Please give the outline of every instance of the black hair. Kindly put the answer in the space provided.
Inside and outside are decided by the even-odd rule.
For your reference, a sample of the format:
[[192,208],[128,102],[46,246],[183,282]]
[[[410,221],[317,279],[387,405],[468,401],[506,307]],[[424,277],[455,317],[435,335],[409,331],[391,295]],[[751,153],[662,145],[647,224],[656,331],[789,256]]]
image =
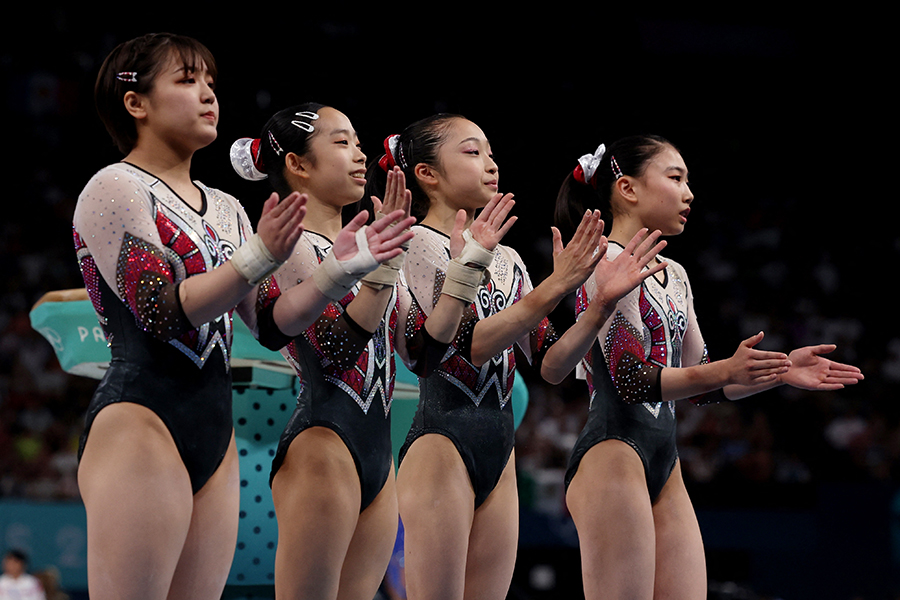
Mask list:
[[23,551],[18,549],[12,549],[7,552],[5,556],[8,558],[12,558],[24,564],[28,565],[28,558],[27,554]]
[[137,143],[137,130],[134,119],[124,106],[124,96],[129,90],[145,95],[152,90],[156,77],[173,55],[182,62],[186,73],[195,72],[201,63],[205,63],[208,74],[215,80],[217,76],[217,68],[212,54],[203,44],[192,38],[169,33],[155,33],[141,36],[120,44],[109,54],[101,65],[95,85],[95,103],[100,118],[119,150],[127,155]]
[[307,156],[309,152],[310,142],[315,133],[315,119],[308,118],[308,114],[317,114],[325,105],[312,102],[308,102],[278,111],[267,122],[260,133],[259,158],[257,168],[267,174],[269,183],[282,199],[293,192],[284,174],[286,154],[292,152],[299,156]]
[[563,182],[557,197],[554,220],[565,240],[573,235],[586,211],[599,209],[606,225],[606,233],[610,232],[615,214],[611,202],[612,189],[617,179],[622,176],[641,177],[651,160],[667,147],[676,147],[664,138],[654,135],[637,135],[619,139],[607,148],[593,177],[589,182],[583,183],[575,179],[574,172],[570,172]]
[[[406,184],[412,195],[411,215],[421,222],[430,208],[430,200],[419,184],[415,174],[415,165],[424,164],[439,169],[438,150],[445,140],[451,123],[457,119],[466,119],[457,114],[440,113],[419,120],[405,128],[399,136],[395,161],[406,176]],[[385,155],[381,156],[369,164],[366,177],[367,183],[362,203],[371,203],[370,197],[374,195],[383,199],[386,185],[387,173],[379,163]],[[360,206],[367,209],[371,206]]]

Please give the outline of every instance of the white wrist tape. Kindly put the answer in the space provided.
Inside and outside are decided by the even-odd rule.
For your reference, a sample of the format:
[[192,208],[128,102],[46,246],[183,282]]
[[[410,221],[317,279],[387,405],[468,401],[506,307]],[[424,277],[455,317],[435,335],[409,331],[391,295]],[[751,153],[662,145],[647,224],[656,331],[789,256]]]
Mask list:
[[470,230],[466,229],[463,233],[463,237],[465,241],[465,245],[460,255],[456,259],[463,265],[473,264],[479,266],[483,269],[489,267],[494,257],[494,252],[486,249],[474,238]]
[[266,247],[258,233],[254,233],[246,242],[233,252],[230,263],[241,276],[247,280],[250,285],[256,285],[263,279],[277,270],[282,263],[276,259]]
[[463,264],[457,259],[450,260],[445,275],[445,279],[442,288],[442,293],[469,303],[475,300],[477,289],[485,277],[485,270],[481,267],[470,267]]
[[[409,249],[410,241],[408,240],[400,246],[403,251],[397,256],[382,263],[374,270],[361,279],[362,283],[377,290],[393,286],[399,278],[399,272],[402,268],[405,261],[406,251]],[[375,218],[376,221],[386,216],[382,211],[375,211]]]
[[362,278],[362,283],[377,290],[383,289],[387,287],[393,287],[399,277],[399,273],[402,268],[405,261],[406,254],[405,250],[397,256],[382,263],[374,270],[369,273]]
[[313,273],[313,278],[323,295],[333,300],[339,300],[345,296],[362,276],[376,268],[379,264],[369,250],[366,234],[366,226],[357,231],[355,238],[357,253],[351,258],[342,262],[336,258],[333,250],[326,255],[322,262]]

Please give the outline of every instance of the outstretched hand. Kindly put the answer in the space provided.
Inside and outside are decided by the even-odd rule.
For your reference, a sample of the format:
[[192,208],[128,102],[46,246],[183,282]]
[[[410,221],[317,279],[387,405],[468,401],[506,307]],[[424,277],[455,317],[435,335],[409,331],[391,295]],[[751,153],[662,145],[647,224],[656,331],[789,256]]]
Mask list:
[[[414,233],[408,229],[415,223],[415,218],[406,215],[402,209],[398,209],[373,222],[366,230],[366,238],[369,250],[377,262],[381,263],[397,256],[402,252],[401,245],[412,239]],[[334,242],[333,249],[336,258],[341,261],[351,259],[357,252],[357,244],[355,238],[357,231],[364,226],[368,218],[368,212],[364,210],[357,214],[340,232]]]
[[[594,270],[595,291],[592,297],[591,303],[599,302],[610,309],[623,297],[649,277],[663,270],[669,263],[661,262],[649,266],[651,262],[666,245],[665,241],[656,242],[662,233],[658,229],[647,236],[648,230],[645,228],[638,231],[619,255],[613,260],[599,260]],[[603,237],[601,254],[605,254],[607,238]]]
[[605,255],[608,243],[603,235],[604,223],[600,217],[600,211],[587,211],[568,245],[563,246],[561,235],[557,227],[551,227],[553,238],[553,255],[554,269],[551,277],[558,279],[565,292],[570,293],[579,287],[591,274],[599,262]]
[[758,350],[754,348],[763,340],[764,332],[759,333],[741,342],[735,354],[730,358],[725,360],[728,366],[728,380],[730,384],[734,384],[751,386],[770,383],[778,380],[779,376],[784,375],[791,366],[791,362],[785,353]]
[[[481,211],[469,228],[473,238],[488,251],[493,251],[517,220],[516,216],[508,217],[509,213],[515,204],[512,194],[496,194]],[[453,229],[450,237],[450,250],[451,258],[456,258],[462,251],[465,245],[462,235],[465,228],[466,214],[464,210],[459,210],[457,214]]]
[[836,346],[832,344],[823,344],[815,346],[809,346],[796,349],[790,353],[791,367],[787,372],[781,376],[781,381],[796,388],[814,391],[823,391],[838,390],[857,383],[864,378],[860,369],[854,366],[835,362],[820,355],[835,351]]
[[278,194],[273,192],[264,204],[261,217],[257,227],[257,232],[268,250],[278,261],[283,262],[289,258],[292,253],[297,242],[304,231],[302,221],[306,213],[307,195],[293,192],[280,202]]

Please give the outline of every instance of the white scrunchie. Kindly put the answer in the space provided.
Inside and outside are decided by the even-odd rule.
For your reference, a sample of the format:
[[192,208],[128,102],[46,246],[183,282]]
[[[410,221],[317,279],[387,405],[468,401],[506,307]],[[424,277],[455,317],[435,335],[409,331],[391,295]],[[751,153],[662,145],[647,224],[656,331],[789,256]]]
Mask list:
[[605,144],[600,144],[594,154],[585,154],[578,159],[578,163],[581,165],[584,175],[585,183],[590,182],[597,170],[606,151]]
[[254,164],[251,148],[254,138],[240,138],[233,143],[230,149],[230,158],[232,166],[239,176],[250,181],[259,181],[267,178],[267,175],[258,170]]
[[400,136],[398,135],[393,135],[388,138],[388,146],[393,159],[393,162],[398,165],[403,169],[407,168],[405,161],[399,146],[400,142],[399,140]]

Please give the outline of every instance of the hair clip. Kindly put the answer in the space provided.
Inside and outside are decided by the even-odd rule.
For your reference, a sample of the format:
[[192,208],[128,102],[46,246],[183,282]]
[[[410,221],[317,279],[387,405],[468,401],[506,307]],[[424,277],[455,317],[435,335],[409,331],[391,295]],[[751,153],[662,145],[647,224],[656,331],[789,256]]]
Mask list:
[[610,164],[611,164],[611,168],[616,180],[623,177],[623,173],[620,168],[614,156],[615,155],[611,155]]
[[[310,122],[296,120],[292,120],[291,124],[309,133],[315,132],[314,126]],[[295,112],[295,116],[301,117],[310,121],[318,120],[319,116],[317,113],[308,111]]]
[[605,144],[600,144],[594,153],[582,155],[578,160],[578,165],[574,171],[574,175],[577,181],[587,184],[589,183],[596,188],[596,182],[594,177],[601,161],[606,151]]
[[125,71],[116,74],[116,79],[120,81],[131,83],[137,83],[137,72]]
[[[392,152],[398,159],[399,164],[402,169],[407,169],[409,166],[404,152],[402,143],[400,141],[400,137],[399,135],[395,137],[394,145],[392,148]],[[412,141],[410,141],[410,151],[412,151]]]
[[283,150],[278,143],[275,138],[272,132],[268,130],[267,134],[269,142],[273,150],[275,151],[276,155],[280,156],[283,152]]

